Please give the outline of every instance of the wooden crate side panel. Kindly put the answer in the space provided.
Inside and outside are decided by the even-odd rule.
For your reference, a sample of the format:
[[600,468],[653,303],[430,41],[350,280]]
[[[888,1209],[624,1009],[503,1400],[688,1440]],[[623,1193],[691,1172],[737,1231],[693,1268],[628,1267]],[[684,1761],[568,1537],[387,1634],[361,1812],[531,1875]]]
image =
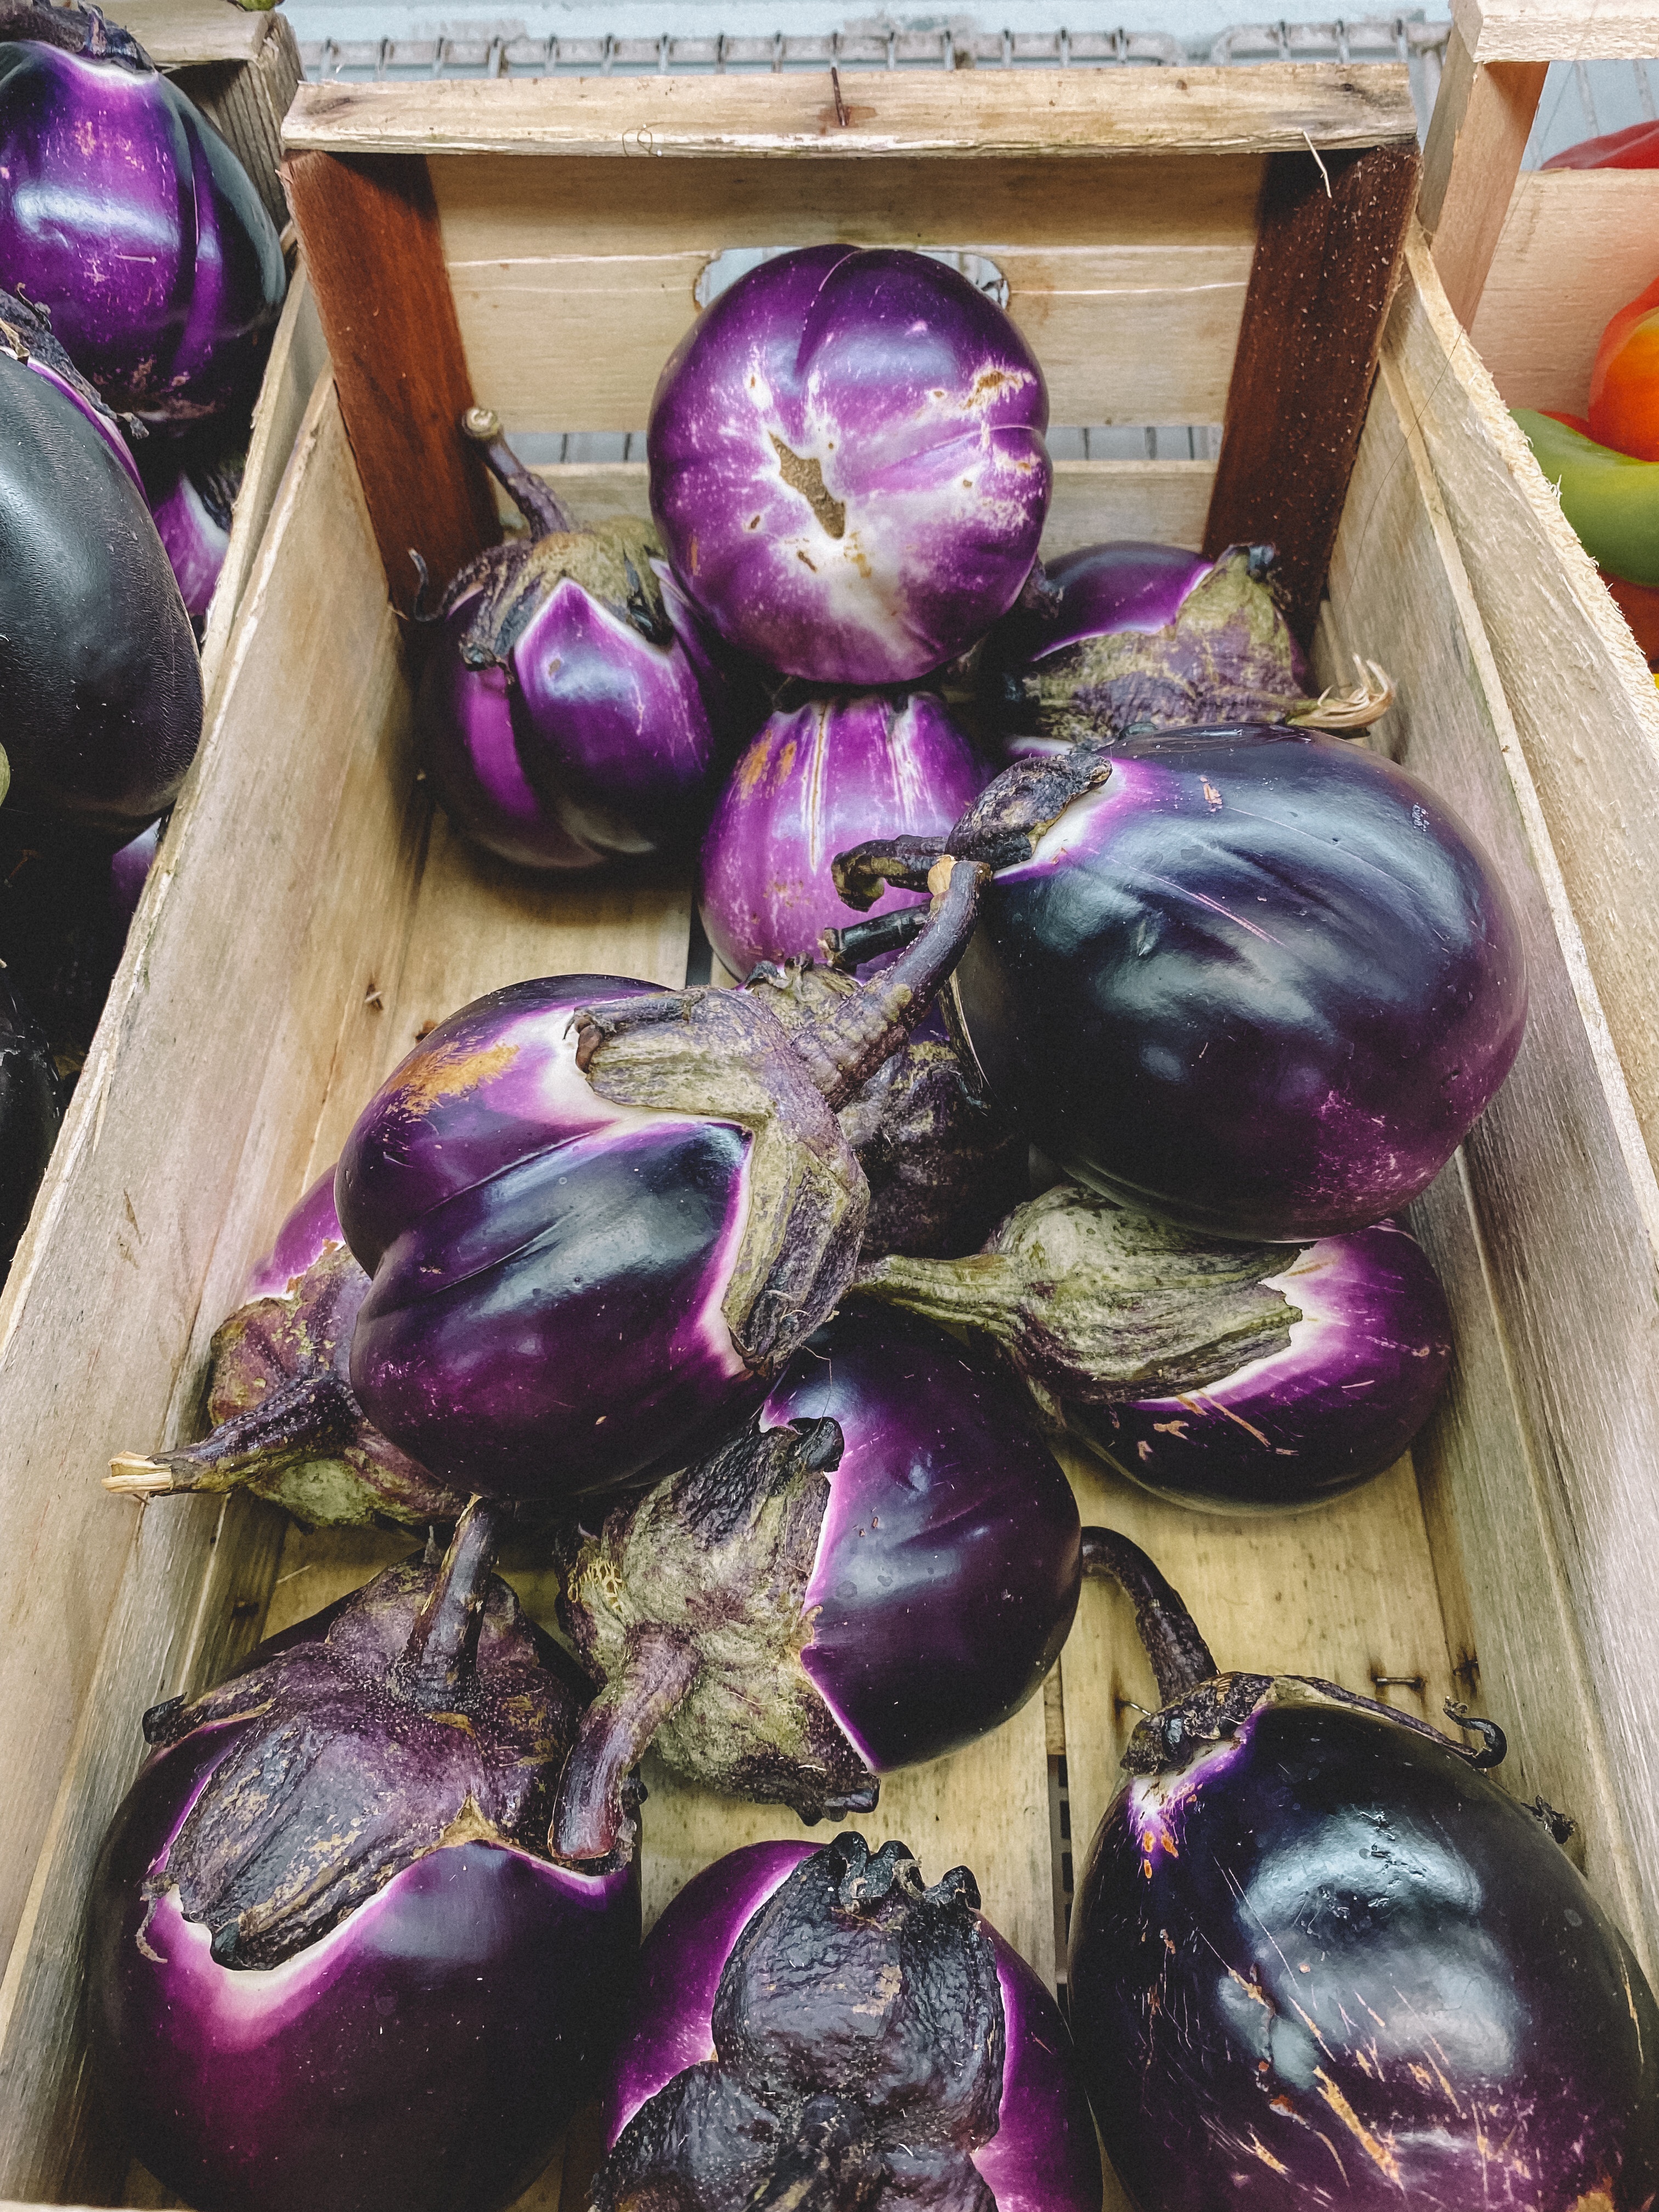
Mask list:
[[1583,415],[1588,407],[1590,370],[1604,326],[1613,313],[1652,283],[1659,262],[1659,173],[1612,171],[1523,172],[1517,179],[1469,331],[1507,407]]
[[1644,58],[1659,54],[1659,9],[1632,0],[1452,0],[1451,14],[1459,32],[1479,60],[1539,61]]
[[[514,430],[642,428],[662,364],[696,316],[695,288],[708,262],[723,249],[796,246],[840,240],[865,245],[962,246],[994,260],[1010,283],[1010,311],[1042,358],[1054,422],[1206,422],[1221,419],[1251,264],[1261,164],[1249,158],[1201,162],[1177,156],[1134,164],[1091,162],[1042,173],[1035,164],[957,161],[778,167],[764,194],[754,191],[752,164],[734,161],[699,163],[693,190],[665,195],[660,172],[644,164],[601,167],[589,161],[435,160],[431,166],[452,287],[474,388]],[[553,337],[574,316],[583,334],[580,347],[562,348]]]
[[1123,154],[1259,154],[1278,150],[1415,143],[1416,119],[1406,67],[1304,64],[1249,69],[1073,70],[1045,80],[1040,100],[1023,71],[860,73],[844,85],[842,123],[828,70],[772,76],[669,76],[301,86],[284,124],[283,146],[340,154],[568,153],[621,160],[784,155],[813,161],[970,155],[999,159]]
[[227,554],[209,611],[203,642],[204,688],[210,707],[236,616],[251,577],[301,426],[320,377],[329,369],[328,357],[307,276],[302,264],[295,269],[261,385],[241,484],[235,500]]
[[[1389,341],[1333,568],[1332,596],[1340,633],[1397,663],[1400,702],[1377,734],[1474,830],[1515,902],[1529,968],[1528,1032],[1507,1084],[1467,1139],[1464,1156],[1496,1320],[1496,1343],[1475,1309],[1467,1360],[1490,1377],[1498,1358],[1520,1395],[1520,1427],[1480,1433],[1466,1462],[1458,1439],[1480,1417],[1467,1407],[1437,1431],[1468,1583],[1484,1697],[1516,1735],[1518,1774],[1564,1778],[1608,1903],[1640,1944],[1659,1928],[1654,1720],[1644,1686],[1659,1651],[1647,1561],[1659,1536],[1650,1470],[1659,1447],[1659,1331],[1656,1331],[1652,1243],[1654,1183],[1528,768]],[[1553,1675],[1525,1660],[1528,1644],[1559,1660]],[[1503,1457],[1522,1431],[1528,1450],[1519,1463]],[[1456,1260],[1451,1236],[1441,1233],[1436,1249]],[[1425,1218],[1453,1200],[1438,1188]]]
[[1659,696],[1622,618],[1480,365],[1461,338],[1426,260],[1413,247],[1413,282],[1402,289],[1393,325],[1401,374],[1460,545],[1587,950],[1601,1001],[1650,1152],[1659,1159],[1659,1021],[1655,1020],[1653,977],[1659,973]]
[[[404,933],[411,871],[408,700],[360,492],[330,386],[319,390],[234,649],[214,724],[136,927],[71,1123],[71,1176],[34,1231],[0,1322],[9,1330],[0,1377],[9,1446],[0,1505],[12,1542],[4,1602],[15,1628],[0,1665],[33,1678],[7,1697],[0,1766],[8,1869],[27,1893],[7,1906],[10,1960],[0,1991],[0,2187],[52,2196],[102,2164],[104,2148],[79,2121],[85,2093],[74,2026],[87,1877],[104,1827],[143,1753],[137,1718],[146,1705],[222,1671],[256,1631],[276,1565],[281,1522],[256,1508],[198,1500],[135,1510],[101,1492],[98,1479],[112,1450],[159,1445],[195,1419],[206,1342],[301,1182],[318,1108],[350,1015],[358,1019],[377,936]],[[59,1680],[79,1697],[67,1720],[40,1697],[40,1683]],[[215,1024],[215,1005],[234,1007],[236,1020]]]
[[281,231],[289,218],[280,174],[283,119],[303,74],[295,34],[288,19],[273,10],[264,18],[269,30],[249,60],[232,63],[219,59],[172,67],[169,72],[228,143],[245,165],[274,224]]
[[1548,69],[1546,63],[1475,63],[1460,32],[1453,28],[1425,146],[1419,216],[1433,242],[1436,262],[1454,311],[1466,325],[1473,319],[1508,215],[1512,193]]

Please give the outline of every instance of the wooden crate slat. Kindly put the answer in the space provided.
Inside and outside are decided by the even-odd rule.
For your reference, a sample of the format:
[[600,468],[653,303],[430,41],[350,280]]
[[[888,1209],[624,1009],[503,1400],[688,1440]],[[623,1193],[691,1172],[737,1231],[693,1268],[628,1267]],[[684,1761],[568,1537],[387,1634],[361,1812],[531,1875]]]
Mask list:
[[1620,59],[1659,57],[1659,9],[1632,0],[1452,0],[1451,12],[1455,27],[1471,52],[1480,62]]
[[1426,233],[1436,240],[1437,265],[1455,312],[1466,325],[1471,321],[1486,282],[1547,73],[1547,62],[1475,62],[1461,33],[1453,28],[1425,146],[1419,215]]
[[841,125],[828,71],[751,77],[736,74],[361,84],[301,85],[284,125],[284,146],[340,153],[573,153],[632,160],[742,154],[843,161],[907,155],[1008,158],[1109,153],[1256,154],[1304,146],[1304,134],[1322,148],[1415,143],[1416,119],[1405,66],[1304,64],[1249,69],[1074,70],[1044,77],[1040,100],[1023,71],[859,73],[842,87],[848,125]]
[[394,605],[408,614],[418,597],[417,552],[438,586],[500,536],[495,506],[483,464],[460,434],[459,421],[472,400],[426,167],[420,160],[346,160],[314,153],[290,156],[283,170],[340,395],[340,401]]
[[1264,179],[1255,254],[1226,410],[1224,441],[1204,544],[1212,556],[1236,543],[1271,542],[1278,550],[1277,582],[1290,620],[1304,639],[1312,634],[1417,185],[1419,164],[1414,145],[1320,159],[1311,149],[1273,157]]

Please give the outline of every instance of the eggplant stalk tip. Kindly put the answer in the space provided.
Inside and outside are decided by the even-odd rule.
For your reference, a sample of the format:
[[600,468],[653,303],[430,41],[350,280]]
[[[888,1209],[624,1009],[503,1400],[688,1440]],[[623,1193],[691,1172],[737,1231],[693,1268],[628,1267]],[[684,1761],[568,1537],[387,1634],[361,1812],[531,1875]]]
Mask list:
[[1183,1601],[1146,1553],[1125,1536],[1101,1527],[1085,1527],[1082,1533],[1083,1570],[1085,1577],[1114,1581],[1135,1605],[1137,1631],[1152,1668],[1162,1705],[1168,1707],[1218,1674],[1212,1654]]

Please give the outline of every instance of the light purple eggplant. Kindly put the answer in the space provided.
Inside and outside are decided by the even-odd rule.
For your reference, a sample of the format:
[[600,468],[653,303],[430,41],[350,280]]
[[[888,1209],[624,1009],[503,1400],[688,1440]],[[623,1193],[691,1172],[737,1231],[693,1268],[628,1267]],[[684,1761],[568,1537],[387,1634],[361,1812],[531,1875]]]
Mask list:
[[1073,1910],[1068,1987],[1073,2031],[1104,2146],[1139,2212],[1300,2212],[1315,2204],[1354,2212],[1472,2212],[1474,2206],[1558,2212],[1646,2212],[1659,2196],[1659,2008],[1637,1960],[1557,1838],[1572,1825],[1540,1802],[1529,1809],[1490,1778],[1504,1753],[1501,1729],[1449,1705],[1447,1717],[1484,1744],[1473,1754],[1421,1722],[1318,1680],[1218,1670],[1183,1604],[1145,1554],[1111,1531],[1087,1532],[1089,1570],[1112,1575],[1134,1601],[1162,1708],[1137,1726],[1122,1763],[1127,1774],[1091,1844]]
[[853,1272],[869,1207],[868,1185],[834,1116],[915,1028],[973,927],[983,871],[957,867],[939,874],[933,923],[896,965],[817,1019],[787,1031],[756,994],[703,988],[659,994],[607,978],[549,978],[491,994],[444,1022],[392,1075],[347,1138],[336,1180],[339,1216],[354,1256],[374,1279],[353,1331],[349,1382],[368,1419],[444,1483],[558,1509],[693,1458],[738,1428],[798,1346],[832,1310]]
[[214,453],[185,451],[164,444],[152,459],[149,444],[141,449],[142,468],[153,518],[191,620],[199,635],[204,626],[228,548],[234,502],[240,489],[246,455],[240,448]]
[[81,370],[113,406],[169,429],[252,401],[287,284],[276,228],[236,155],[184,94],[154,68],[137,42],[97,12],[7,0],[0,19],[0,284],[51,310],[54,331]]
[[1281,721],[1308,708],[1306,658],[1272,596],[1273,548],[1232,546],[1212,562],[1174,546],[1136,541],[1113,541],[1079,549],[1044,564],[1042,580],[986,638],[975,662],[981,702],[995,726],[1024,738],[1064,741],[1123,735],[1132,726],[1166,726]]
[[[866,1297],[994,1340],[1044,1410],[1144,1487],[1185,1504],[1229,1511],[1321,1504],[1381,1473],[1396,1461],[1434,1410],[1452,1355],[1450,1318],[1443,1291],[1424,1250],[1404,1230],[1387,1222],[1285,1255],[1281,1246],[1248,1247],[1194,1237],[1062,1184],[1013,1212],[979,1253],[957,1261],[888,1257],[866,1263],[854,1287]],[[1145,1353],[1168,1358],[1158,1330],[1182,1321],[1188,1297],[1207,1315],[1224,1356],[1209,1380],[1149,1390]],[[1237,1308],[1240,1335],[1228,1350],[1223,1304]],[[1192,1366],[1183,1341],[1176,1356]]]
[[853,1833],[823,1847],[766,1842],[732,1852],[696,1876],[669,1905],[642,1948],[638,1984],[605,2103],[608,2157],[593,2186],[596,2212],[650,2201],[698,2212],[800,2204],[818,2212],[898,2212],[923,2203],[961,2212],[1098,2212],[1102,2173],[1066,2027],[1042,1982],[979,1912],[978,1886],[962,1868],[925,1893],[916,1863],[902,1844],[873,1853]]
[[[12,775],[6,810],[15,829],[20,815],[104,842],[104,854],[155,818],[173,799],[199,742],[204,696],[194,635],[128,450],[108,411],[31,307],[0,289],[0,699],[5,706],[3,739]],[[0,96],[8,57],[22,50],[0,43]]]
[[911,683],[961,653],[1016,601],[1032,569],[1048,503],[1048,394],[1037,360],[1007,314],[957,272],[913,251],[824,245],[790,252],[757,266],[705,308],[663,368],[647,432],[653,511],[677,578],[724,638],[764,664],[815,683],[860,688]]
[[454,578],[443,602],[417,699],[417,745],[438,798],[466,835],[502,857],[541,870],[580,869],[693,842],[703,826],[721,768],[740,739],[736,693],[702,636],[693,611],[661,568],[659,546],[648,523],[623,519],[580,530],[545,484],[516,461],[493,414],[474,409],[462,426],[522,513],[528,532],[485,553]]
[[129,927],[157,854],[165,822],[161,817],[117,849],[110,861],[110,891],[112,915],[123,936]]
[[[703,927],[716,955],[732,975],[744,979],[757,964],[816,957],[823,932],[852,919],[834,886],[830,867],[836,854],[872,819],[915,834],[944,836],[989,779],[988,772],[939,699],[927,692],[820,698],[774,714],[740,760],[724,789],[702,842],[700,902]],[[872,909],[878,914],[914,903],[908,894],[893,893]]]
[[413,1561],[260,1648],[241,1672],[188,1707],[176,1698],[145,1717],[155,1753],[114,1818],[94,1873],[87,1957],[92,2081],[120,2136],[170,2191],[216,2212],[297,2212],[325,2202],[346,2212],[499,2212],[535,2178],[610,2057],[639,1941],[639,1894],[627,1874],[588,1877],[551,1866],[542,1851],[550,1789],[586,1692],[573,1668],[489,1571],[501,1516],[475,1507],[440,1566]]
[[[1468,830],[1433,792],[1384,758],[1312,731],[1237,726],[1079,743],[1060,758],[1016,765],[989,787],[945,841],[951,853],[994,865],[981,922],[944,1001],[965,1066],[1064,1174],[1128,1206],[1218,1237],[1308,1243],[1397,1213],[1437,1173],[1507,1075],[1524,1034],[1527,969],[1511,902]],[[854,905],[887,886],[924,883],[939,848],[899,836],[838,858],[836,878]],[[867,957],[869,940],[890,942],[896,920],[840,933],[841,958]]]
[[585,1718],[560,1784],[551,1847],[570,1863],[625,1858],[634,1840],[626,1778],[653,1741],[667,1764],[707,1789],[793,1807],[806,1821],[873,1808],[882,1773],[942,1756],[1006,1722],[1036,1692],[1069,1631],[1079,1591],[1079,1526],[1075,1500],[1016,1388],[973,1352],[925,1323],[858,1311],[841,1314],[799,1352],[766,1401],[758,1424],[720,1452],[611,1513],[596,1536],[566,1534],[560,1626],[600,1692]]

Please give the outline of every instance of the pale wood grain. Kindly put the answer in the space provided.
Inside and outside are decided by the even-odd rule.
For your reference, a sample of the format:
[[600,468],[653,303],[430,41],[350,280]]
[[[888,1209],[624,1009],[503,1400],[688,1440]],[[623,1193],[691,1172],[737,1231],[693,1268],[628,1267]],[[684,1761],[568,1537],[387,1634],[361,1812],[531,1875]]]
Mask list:
[[143,46],[158,68],[169,70],[189,64],[252,61],[259,52],[279,20],[274,13],[247,11],[227,0],[125,0],[118,20]]
[[1507,407],[1583,414],[1588,405],[1590,374],[1602,330],[1612,313],[1647,289],[1659,271],[1659,172],[1607,170],[1524,172],[1516,184],[1470,333]]
[[844,88],[849,125],[840,127],[827,70],[773,77],[667,76],[301,86],[284,124],[284,147],[341,153],[575,153],[629,159],[738,154],[855,160],[906,155],[1011,157],[1158,152],[1254,153],[1303,148],[1306,137],[1322,148],[1414,143],[1417,125],[1404,66],[1264,65],[1243,74],[1222,69],[1066,70],[1035,80],[1012,70],[863,74]]
[[1659,9],[1626,0],[1452,0],[1451,12],[1456,27],[1477,59],[1526,61],[1621,59],[1659,57]]
[[1426,143],[1419,213],[1432,243],[1436,262],[1452,309],[1466,325],[1474,319],[1507,216],[1512,194],[1547,72],[1547,63],[1474,62],[1460,32],[1453,28]]

